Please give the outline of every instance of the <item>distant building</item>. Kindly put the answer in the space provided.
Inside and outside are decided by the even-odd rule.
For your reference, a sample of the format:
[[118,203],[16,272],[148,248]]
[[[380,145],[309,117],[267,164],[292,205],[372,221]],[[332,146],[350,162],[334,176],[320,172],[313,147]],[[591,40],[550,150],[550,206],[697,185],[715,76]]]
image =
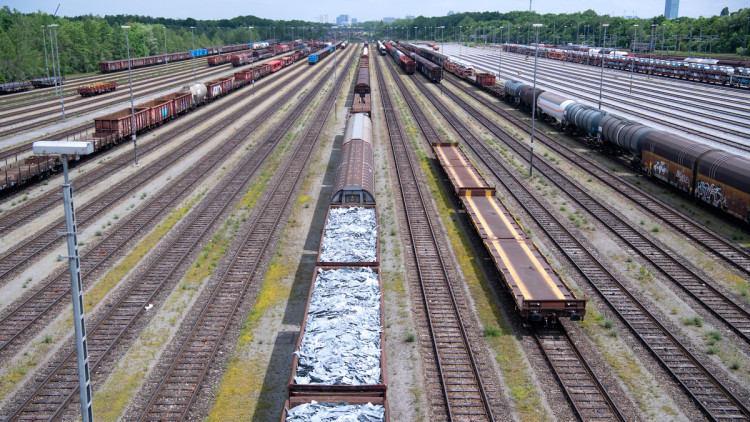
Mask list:
[[350,20],[352,25],[356,25],[358,22],[357,18],[351,18]]
[[344,14],[340,15],[336,18],[336,24],[338,25],[342,25],[348,23],[349,19],[349,16]]
[[664,15],[669,19],[674,19],[678,17],[679,1],[680,0],[666,0],[665,3],[665,11]]
[[452,10],[451,10],[446,14],[449,16],[453,15],[454,14],[456,13]]
[[413,15],[408,15],[404,17],[406,18],[404,19],[411,20],[415,18]]
[[385,17],[381,20],[383,20],[383,22],[390,23],[395,22],[396,18],[392,17]]

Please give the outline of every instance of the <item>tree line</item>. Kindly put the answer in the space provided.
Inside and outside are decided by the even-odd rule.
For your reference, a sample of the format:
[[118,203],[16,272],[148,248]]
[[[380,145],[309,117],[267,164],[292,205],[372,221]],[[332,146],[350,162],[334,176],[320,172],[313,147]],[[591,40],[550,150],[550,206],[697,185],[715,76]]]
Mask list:
[[[57,17],[44,13],[22,13],[4,6],[0,10],[0,82],[27,80],[52,74],[51,41],[53,44],[56,30],[62,76],[96,72],[100,61],[127,58],[125,25],[131,26],[127,33],[131,58],[185,51],[189,49],[238,44],[269,39],[291,40],[293,35],[297,38],[317,38],[325,34],[329,25],[313,23],[298,20],[280,21],[259,18],[254,16],[242,16],[231,19],[210,20],[154,18],[136,15]],[[56,28],[46,28],[52,24],[58,24]],[[45,66],[45,45],[48,63]]]
[[725,54],[748,55],[747,42],[750,23],[750,8],[744,8],[732,13],[725,6],[716,16],[695,18],[683,17],[671,20],[662,15],[653,18],[619,17],[598,14],[592,10],[578,13],[560,14],[540,14],[528,11],[496,12],[468,12],[438,17],[419,17],[412,19],[404,19],[393,22],[368,22],[362,25],[375,32],[376,36],[403,39],[427,39],[441,41],[533,43],[537,39],[533,24],[542,24],[539,30],[539,42],[546,44],[582,44],[603,46],[604,30],[602,24],[608,24],[606,35],[607,46],[628,49],[632,42],[652,43],[657,50],[696,55]]

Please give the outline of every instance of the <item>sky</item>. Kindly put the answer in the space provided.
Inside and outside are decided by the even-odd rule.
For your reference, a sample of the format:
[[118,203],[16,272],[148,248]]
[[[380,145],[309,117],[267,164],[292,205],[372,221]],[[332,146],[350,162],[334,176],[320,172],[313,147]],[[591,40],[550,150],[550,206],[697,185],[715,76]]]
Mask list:
[[[528,10],[528,5],[524,2],[501,0],[491,3],[486,0],[420,0],[408,2],[396,0],[384,0],[367,2],[346,0],[283,0],[257,0],[253,1],[239,0],[188,1],[180,0],[133,0],[112,2],[97,0],[0,0],[0,4],[25,12],[42,11],[53,14],[59,2],[60,8],[58,14],[64,16],[75,16],[87,14],[100,15],[134,14],[170,18],[221,19],[244,15],[254,15],[262,18],[277,19],[296,19],[318,22],[320,17],[327,15],[328,22],[334,22],[337,15],[346,14],[361,21],[380,20],[384,17],[402,18],[408,15],[419,16],[445,16],[449,11],[460,12],[472,11],[479,12],[488,10],[488,4],[492,4],[492,11]],[[614,16],[631,16],[635,14],[643,19],[664,14],[664,0],[633,0],[609,2],[598,0],[533,0],[532,9],[539,13],[570,13],[591,9],[600,14],[608,14]],[[747,0],[721,0],[716,3],[704,0],[680,0],[679,15],[693,17],[718,15],[723,7],[727,6],[731,12],[748,6]]]

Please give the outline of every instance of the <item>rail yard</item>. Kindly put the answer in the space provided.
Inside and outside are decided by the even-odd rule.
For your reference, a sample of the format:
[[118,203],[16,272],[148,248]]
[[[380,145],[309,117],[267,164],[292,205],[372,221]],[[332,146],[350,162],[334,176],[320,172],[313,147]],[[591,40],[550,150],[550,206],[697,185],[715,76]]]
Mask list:
[[0,106],[0,419],[75,420],[80,418],[77,363],[62,201],[63,163],[60,156],[33,154],[33,142],[75,140],[92,146],[92,155],[70,157],[70,178],[76,193],[76,225],[94,420],[315,420],[335,414],[355,420],[584,420],[750,420],[750,98],[744,68],[681,66],[665,61],[634,61],[608,59],[594,53],[510,44],[473,46],[398,40],[329,39],[282,42],[276,39],[131,59],[133,106],[131,110],[127,60],[102,61],[97,74],[62,79],[66,118],[63,123],[55,79],[25,86],[5,84]]

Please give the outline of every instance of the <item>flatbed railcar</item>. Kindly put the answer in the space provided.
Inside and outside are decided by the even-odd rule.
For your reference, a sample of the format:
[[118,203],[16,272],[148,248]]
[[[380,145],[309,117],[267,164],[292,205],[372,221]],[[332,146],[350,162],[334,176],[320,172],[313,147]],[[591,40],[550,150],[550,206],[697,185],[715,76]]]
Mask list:
[[586,312],[586,299],[578,299],[570,288],[553,268],[536,246],[528,237],[522,227],[495,195],[495,189],[489,186],[456,143],[434,143],[432,147],[452,186],[454,191],[462,205],[467,211],[473,225],[493,260],[515,302],[517,311],[523,319],[534,323],[551,322],[561,318],[568,318],[574,321],[582,320]]
[[[135,129],[136,133],[153,128],[206,102],[228,93],[291,64],[291,60],[280,59],[277,63],[266,63],[235,73],[235,77],[223,77],[205,83],[198,83],[185,86],[181,92],[174,92],[134,106],[135,128],[130,107],[94,119],[94,132],[89,139],[81,139],[94,144],[94,151],[98,152],[122,141],[129,139]],[[58,156],[48,156],[35,156],[18,161],[4,163],[0,168],[0,191],[12,188],[59,170],[61,163]]]
[[0,94],[8,94],[18,92],[22,92],[28,90],[34,86],[28,81],[21,81],[19,82],[8,82],[0,84]]

